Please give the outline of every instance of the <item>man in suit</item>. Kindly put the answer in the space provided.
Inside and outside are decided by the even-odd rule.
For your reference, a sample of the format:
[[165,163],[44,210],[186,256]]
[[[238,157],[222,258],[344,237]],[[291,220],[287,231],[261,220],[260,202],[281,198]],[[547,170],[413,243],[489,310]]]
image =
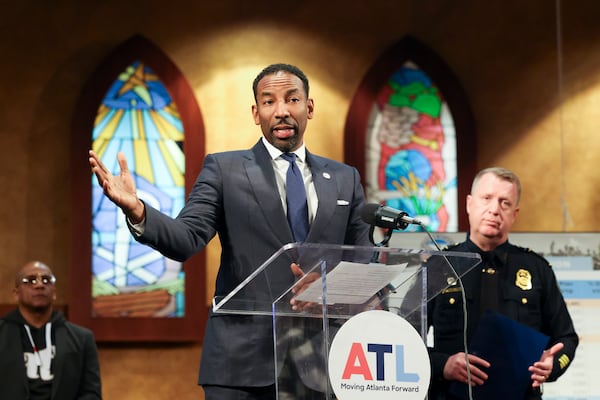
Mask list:
[[101,383],[97,351],[93,333],[87,329],[68,322],[60,312],[53,310],[53,305],[56,295],[55,278],[49,267],[38,261],[32,261],[20,268],[16,275],[14,293],[18,303],[17,308],[0,319],[0,399],[22,400],[29,399],[80,400],[101,400]]
[[[369,226],[361,221],[360,212],[364,202],[364,193],[357,170],[347,165],[312,154],[305,147],[303,139],[308,120],[313,118],[314,102],[309,96],[309,81],[299,68],[287,64],[273,64],[262,70],[253,82],[255,103],[252,107],[254,122],[261,127],[263,137],[251,149],[207,155],[201,172],[182,211],[174,220],[141,201],[136,195],[136,188],[123,154],[117,155],[122,174],[115,176],[106,169],[94,152],[90,150],[90,164],[106,195],[122,209],[137,240],[156,249],[169,258],[185,260],[204,248],[215,235],[219,236],[222,252],[215,292],[216,296],[225,296],[283,245],[292,242],[304,242],[358,245],[369,245]],[[218,315],[211,312],[206,329],[199,379],[207,400],[248,399],[275,399],[272,326],[270,317]],[[293,165],[301,172],[306,199],[304,211],[310,227],[306,237],[295,235],[285,216],[290,216],[286,191],[286,173]],[[294,282],[290,267],[281,269],[282,281]],[[284,153],[294,153],[295,165],[283,158],[290,155]]]

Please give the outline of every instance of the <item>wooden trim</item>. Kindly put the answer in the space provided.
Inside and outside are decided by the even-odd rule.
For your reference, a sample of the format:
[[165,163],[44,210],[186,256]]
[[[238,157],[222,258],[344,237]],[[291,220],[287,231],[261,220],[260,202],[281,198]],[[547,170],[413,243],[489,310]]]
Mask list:
[[[457,188],[459,209],[470,190],[471,181],[475,174],[477,166],[475,125],[467,96],[455,75],[442,59],[426,46],[408,35],[389,49],[373,64],[366,74],[352,99],[345,125],[345,147],[344,154],[346,162],[357,167],[364,182],[366,164],[365,155],[366,136],[370,114],[377,95],[390,76],[395,72],[407,61],[413,61],[423,70],[427,73],[439,88],[448,105],[453,117],[456,130],[457,150]],[[458,231],[466,231],[468,227],[467,213],[459,212]]]
[[207,317],[207,308],[204,303],[205,295],[205,257],[203,252],[184,262],[185,276],[185,316],[180,318],[162,318],[128,317],[110,318],[92,317],[91,274],[91,196],[90,183],[91,175],[87,154],[91,146],[91,134],[98,107],[108,89],[118,74],[134,61],[141,60],[156,73],[177,105],[185,134],[184,151],[186,156],[185,173],[185,190],[188,195],[201,168],[205,153],[204,128],[201,113],[193,92],[182,73],[161,50],[142,36],[134,36],[119,46],[103,61],[85,84],[75,109],[72,127],[72,155],[71,164],[72,178],[71,195],[73,212],[71,245],[72,251],[71,261],[69,309],[71,321],[92,328],[98,341],[198,341],[202,338]]

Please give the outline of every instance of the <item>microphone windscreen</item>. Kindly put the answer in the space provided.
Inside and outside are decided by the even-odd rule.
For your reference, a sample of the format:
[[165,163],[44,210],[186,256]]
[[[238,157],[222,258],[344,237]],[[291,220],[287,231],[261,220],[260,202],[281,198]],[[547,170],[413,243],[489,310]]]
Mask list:
[[376,203],[369,203],[364,206],[361,211],[361,216],[362,220],[368,224],[372,225],[376,225],[376,214],[377,210],[381,207],[381,205]]

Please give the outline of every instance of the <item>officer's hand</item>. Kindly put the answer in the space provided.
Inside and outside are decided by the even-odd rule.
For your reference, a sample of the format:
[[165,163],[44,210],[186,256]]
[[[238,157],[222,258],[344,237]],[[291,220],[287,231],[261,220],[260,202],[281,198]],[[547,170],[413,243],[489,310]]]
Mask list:
[[553,368],[554,361],[554,357],[558,352],[564,348],[564,344],[560,342],[551,347],[551,348],[544,351],[539,361],[535,362],[532,366],[529,367],[529,370],[532,374],[531,378],[533,382],[531,387],[539,387],[547,380],[551,373]]
[[[449,357],[444,367],[443,373],[445,379],[464,383],[468,383],[468,378],[467,363],[464,352],[460,352]],[[488,375],[480,368],[489,368],[491,363],[481,358],[471,354],[468,355],[471,379],[471,386],[475,386],[483,384],[488,377]]]

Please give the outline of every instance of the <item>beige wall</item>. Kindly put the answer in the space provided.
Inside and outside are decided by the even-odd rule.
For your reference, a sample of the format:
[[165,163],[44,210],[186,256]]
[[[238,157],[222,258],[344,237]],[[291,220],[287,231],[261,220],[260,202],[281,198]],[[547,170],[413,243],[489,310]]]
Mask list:
[[[299,65],[309,76],[316,109],[305,138],[312,152],[343,160],[343,129],[349,102],[368,68],[385,50],[409,33],[443,57],[463,85],[477,121],[477,166],[502,165],[519,173],[525,188],[517,229],[523,231],[599,231],[600,223],[598,192],[600,177],[595,165],[600,142],[597,118],[600,108],[600,6],[593,0],[562,1],[562,58],[558,59],[556,2],[544,0],[488,2],[462,0],[280,1],[154,1],[42,2],[29,0],[3,5],[0,27],[0,96],[0,224],[0,272],[0,303],[11,301],[11,276],[16,266],[33,257],[50,263],[59,277],[60,302],[67,303],[68,283],[70,210],[79,205],[70,203],[69,188],[70,124],[77,97],[85,80],[114,47],[136,33],[142,34],[160,47],[184,73],[196,95],[205,121],[207,152],[250,147],[260,135],[251,118],[251,82],[259,70],[269,63],[282,61]],[[161,346],[145,348],[124,346],[100,348],[106,399],[199,399],[199,390],[194,386],[199,346]],[[215,265],[219,250],[213,245],[208,251],[209,265]],[[210,268],[207,286],[210,295],[215,270]]]

